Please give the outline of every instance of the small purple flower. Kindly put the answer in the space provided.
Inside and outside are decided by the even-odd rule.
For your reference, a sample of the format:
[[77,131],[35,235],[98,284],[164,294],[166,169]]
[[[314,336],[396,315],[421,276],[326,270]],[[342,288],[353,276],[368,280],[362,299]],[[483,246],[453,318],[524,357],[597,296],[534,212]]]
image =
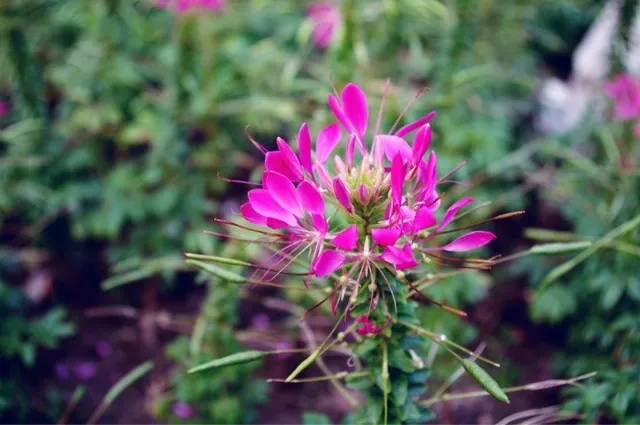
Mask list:
[[56,363],[55,366],[55,372],[58,378],[64,380],[68,379],[70,374],[70,369],[68,365],[64,363]]
[[[277,350],[290,350],[294,347],[293,346],[290,341],[283,339],[281,339],[276,343],[275,348]],[[282,359],[283,359],[287,358],[291,356],[291,353],[280,353],[276,356]]]
[[97,367],[95,363],[90,361],[86,361],[78,364],[74,367],[74,372],[77,378],[83,380],[87,380],[93,378],[97,373]]
[[190,404],[182,402],[177,402],[172,405],[172,410],[174,414],[178,417],[185,419],[195,416],[195,410]]
[[263,330],[263,331],[268,329],[270,324],[270,320],[267,314],[263,313],[258,314],[252,318],[251,324],[252,328],[256,329],[257,330]]
[[8,113],[10,109],[7,103],[0,101],[0,118],[7,114]]
[[105,358],[109,357],[113,352],[112,346],[106,341],[100,341],[95,345],[95,349],[99,357],[104,359]]

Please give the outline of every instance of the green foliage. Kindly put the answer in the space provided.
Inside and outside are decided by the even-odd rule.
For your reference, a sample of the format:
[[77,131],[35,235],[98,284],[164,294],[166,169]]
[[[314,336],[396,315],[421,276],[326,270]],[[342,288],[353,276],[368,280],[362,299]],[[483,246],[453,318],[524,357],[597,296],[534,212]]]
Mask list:
[[[215,277],[209,284],[208,294],[203,304],[201,313],[196,322],[191,338],[179,337],[167,348],[167,355],[179,364],[179,368],[172,377],[173,386],[171,391],[160,398],[157,408],[157,415],[173,423],[246,423],[255,420],[254,404],[265,401],[266,383],[251,378],[251,374],[260,367],[261,362],[257,361],[264,357],[264,353],[255,351],[243,352],[240,361],[236,357],[232,359],[234,367],[217,368],[211,367],[201,370],[195,367],[204,364],[211,364],[212,359],[220,359],[244,350],[238,341],[233,327],[237,319],[236,312],[238,297],[237,284],[220,279]],[[187,418],[180,418],[171,412],[171,405],[176,402],[186,403],[194,408],[194,416]],[[247,363],[247,357],[251,357],[251,363]]]
[[38,316],[31,316],[28,311],[28,301],[20,290],[7,284],[0,280],[0,309],[3,313],[3,318],[0,322],[0,361],[3,365],[0,372],[0,418],[6,418],[10,421],[25,420],[31,409],[31,400],[29,394],[28,384],[24,378],[25,374],[36,365],[38,348],[56,348],[60,340],[73,334],[75,329],[73,325],[67,322],[66,313],[62,307],[55,307]]
[[[538,281],[552,270],[567,270],[532,300],[531,313],[535,320],[567,325],[567,345],[555,359],[556,370],[563,375],[573,376],[596,370],[601,378],[583,388],[566,389],[567,408],[584,413],[584,422],[592,422],[604,417],[623,423],[640,421],[640,402],[630,394],[638,394],[640,371],[634,356],[640,348],[637,308],[640,298],[640,271],[638,260],[640,253],[640,228],[638,221],[640,182],[637,169],[640,153],[639,147],[627,124],[611,122],[591,129],[589,140],[572,140],[573,145],[570,149],[554,143],[542,151],[548,161],[556,161],[558,166],[554,177],[555,183],[544,194],[546,201],[558,208],[571,225],[572,232],[549,232],[541,237],[594,242],[579,253],[564,257],[561,264],[537,258],[533,272]],[[613,234],[616,238],[604,238]],[[572,268],[557,265],[566,264]]]

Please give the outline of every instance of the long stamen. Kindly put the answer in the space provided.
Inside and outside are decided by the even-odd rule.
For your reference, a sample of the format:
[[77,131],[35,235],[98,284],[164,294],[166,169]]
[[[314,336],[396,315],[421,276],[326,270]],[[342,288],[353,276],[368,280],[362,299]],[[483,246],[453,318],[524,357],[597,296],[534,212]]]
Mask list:
[[418,98],[427,90],[427,87],[422,87],[422,88],[418,90],[414,97],[405,107],[401,113],[397,118],[389,132],[389,134],[393,134],[394,131],[396,127],[399,123],[403,117],[404,115]]

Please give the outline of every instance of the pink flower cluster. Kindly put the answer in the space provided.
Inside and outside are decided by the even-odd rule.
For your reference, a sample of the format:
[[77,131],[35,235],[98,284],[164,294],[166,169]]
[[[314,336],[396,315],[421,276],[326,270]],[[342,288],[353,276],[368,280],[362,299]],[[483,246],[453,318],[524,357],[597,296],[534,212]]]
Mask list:
[[309,5],[307,9],[307,15],[312,23],[312,40],[315,45],[320,48],[326,48],[331,45],[341,22],[341,16],[338,7],[331,2],[316,2]]
[[[270,264],[270,270],[283,270],[295,259],[305,254],[310,260],[309,274],[322,278],[339,271],[341,282],[360,282],[363,276],[370,276],[374,281],[378,271],[386,269],[401,271],[418,267],[423,256],[434,255],[439,251],[458,252],[473,250],[489,243],[496,235],[486,231],[472,231],[444,244],[438,244],[434,241],[454,219],[459,210],[473,201],[469,196],[454,202],[438,219],[437,214],[442,200],[437,190],[438,178],[436,153],[429,148],[433,136],[429,121],[436,116],[434,112],[395,131],[378,133],[378,123],[371,138],[367,138],[369,115],[367,97],[358,85],[348,83],[339,96],[328,95],[328,104],[338,122],[330,124],[319,131],[314,144],[307,124],[302,124],[298,133],[297,152],[283,139],[277,138],[277,150],[267,151],[259,145],[265,154],[265,170],[260,187],[248,191],[248,202],[241,206],[241,214],[247,221],[266,230],[260,231],[274,243],[280,244],[282,257]],[[341,142],[344,148],[344,155],[332,155]],[[415,132],[411,144],[404,139]]]
[[173,9],[178,13],[186,13],[195,10],[224,11],[226,4],[226,0],[157,0],[156,3],[157,7],[168,9]]
[[[611,97],[614,103],[614,108],[613,113],[614,119],[621,120],[636,120],[640,119],[640,83],[632,76],[628,74],[621,74],[606,84],[604,88],[606,93]],[[634,131],[636,136],[640,137],[640,123],[635,126]]]

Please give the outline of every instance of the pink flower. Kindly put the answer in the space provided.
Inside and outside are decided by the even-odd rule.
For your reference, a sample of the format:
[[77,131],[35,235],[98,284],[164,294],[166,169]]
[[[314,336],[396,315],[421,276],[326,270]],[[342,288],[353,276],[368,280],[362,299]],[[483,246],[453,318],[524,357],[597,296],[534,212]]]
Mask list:
[[622,120],[631,120],[640,118],[640,83],[628,74],[621,74],[606,84],[604,88],[606,93],[611,97],[614,103],[614,110],[613,114],[615,119]]
[[[434,135],[429,123],[436,115],[431,113],[395,131],[381,132],[370,128],[367,96],[356,84],[348,84],[338,96],[329,95],[328,104],[337,121],[322,128],[314,139],[307,125],[303,122],[298,133],[297,152],[282,138],[276,138],[277,149],[269,151],[252,140],[265,156],[265,170],[260,185],[248,192],[248,202],[241,206],[240,213],[253,227],[233,224],[261,235],[256,241],[269,245],[274,253],[262,271],[261,279],[273,279],[301,259],[308,259],[307,278],[335,279],[338,283],[331,297],[334,308],[343,298],[347,288],[356,288],[366,279],[374,285],[388,285],[387,277],[390,272],[400,276],[409,271],[416,271],[431,256],[439,263],[447,262],[448,258],[440,252],[456,253],[474,250],[490,243],[496,236],[491,232],[476,230],[456,235],[457,230],[450,228],[458,213],[472,202],[474,198],[466,197],[451,203],[444,212],[439,212],[441,204],[436,154],[430,147]],[[334,154],[341,142],[345,144],[344,156]],[[366,324],[362,327],[368,333],[372,328]]]
[[0,118],[7,114],[8,113],[10,108],[9,107],[7,103],[0,101]]
[[312,40],[315,45],[320,48],[326,48],[330,46],[334,40],[335,34],[341,22],[341,16],[338,7],[334,4],[330,2],[315,2],[308,6],[307,11],[307,16],[312,22]]
[[178,13],[186,13],[191,11],[200,9],[201,10],[217,11],[222,12],[226,7],[226,0],[157,0],[155,6],[166,9],[173,9]]
[[377,335],[382,329],[376,325],[369,320],[367,316],[361,316],[356,319],[356,321],[359,325],[356,331],[359,335]]
[[194,416],[196,412],[192,405],[182,402],[177,402],[172,405],[172,410],[175,415],[180,418],[185,419],[190,418]]

